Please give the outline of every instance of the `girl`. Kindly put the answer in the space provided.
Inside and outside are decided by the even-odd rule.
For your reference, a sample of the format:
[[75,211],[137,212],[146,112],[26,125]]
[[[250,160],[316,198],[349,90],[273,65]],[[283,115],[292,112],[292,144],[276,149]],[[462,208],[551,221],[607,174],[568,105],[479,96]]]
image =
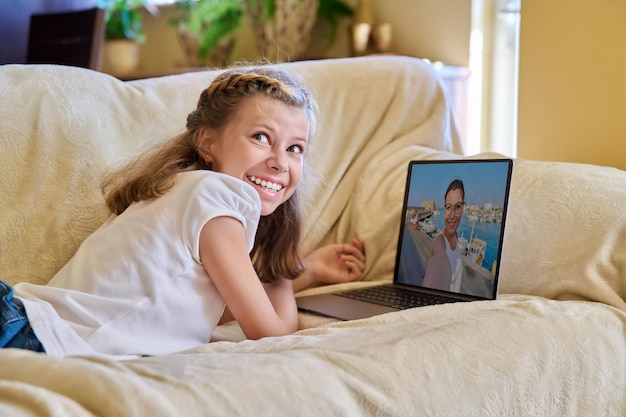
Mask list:
[[266,68],[224,72],[201,94],[196,109],[188,116],[186,131],[105,178],[102,189],[112,216],[84,242],[71,260],[44,286],[20,282],[14,290],[5,284],[0,287],[0,346],[26,348],[54,355],[85,354],[124,356],[168,354],[208,342],[221,317],[235,317],[248,339],[289,334],[297,329],[297,313],[291,280],[298,278],[302,286],[321,281],[346,281],[360,277],[365,262],[361,242],[323,247],[305,260],[306,271],[298,253],[300,233],[297,188],[303,169],[303,157],[315,126],[314,100],[287,72]]

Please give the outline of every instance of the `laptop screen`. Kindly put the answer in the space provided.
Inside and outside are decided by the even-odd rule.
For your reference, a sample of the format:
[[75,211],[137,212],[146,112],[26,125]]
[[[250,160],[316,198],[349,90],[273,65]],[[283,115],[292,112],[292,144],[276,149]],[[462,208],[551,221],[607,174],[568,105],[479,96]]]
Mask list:
[[512,161],[508,159],[483,160],[427,161],[411,161],[409,166],[398,246],[394,280],[397,283],[462,294],[485,299],[496,299],[496,294],[512,169]]

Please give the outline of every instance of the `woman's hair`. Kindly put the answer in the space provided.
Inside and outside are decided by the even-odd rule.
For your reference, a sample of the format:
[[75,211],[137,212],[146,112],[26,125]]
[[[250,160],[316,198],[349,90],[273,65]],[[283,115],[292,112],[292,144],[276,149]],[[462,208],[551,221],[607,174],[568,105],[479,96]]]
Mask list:
[[[220,130],[230,122],[242,102],[249,98],[261,95],[275,99],[287,105],[303,110],[308,116],[310,123],[310,136],[312,136],[316,122],[316,104],[307,90],[285,71],[274,68],[262,67],[232,69],[222,73],[201,93],[196,109],[188,115],[185,132],[164,143],[104,178],[102,188],[108,210],[118,215],[125,211],[132,203],[157,198],[167,192],[174,184],[176,173],[197,170],[212,170],[212,164],[206,149],[202,150],[202,157],[199,148],[202,128]],[[282,277],[294,280],[302,271],[303,267],[299,253],[299,243],[301,232],[301,216],[299,206],[299,192],[297,187],[291,197],[271,214],[260,218],[254,248],[251,254],[253,264],[261,282],[273,282]]]
[[457,189],[461,191],[463,201],[464,199],[465,201],[465,194],[463,181],[459,179],[454,179],[449,185],[444,195],[444,201],[450,191]]

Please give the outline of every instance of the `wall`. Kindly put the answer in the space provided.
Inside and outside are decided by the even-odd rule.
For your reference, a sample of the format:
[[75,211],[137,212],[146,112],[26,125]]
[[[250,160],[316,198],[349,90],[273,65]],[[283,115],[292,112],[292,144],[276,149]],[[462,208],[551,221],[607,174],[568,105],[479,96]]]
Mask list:
[[[469,62],[469,39],[471,23],[471,0],[370,0],[375,17],[379,20],[393,23],[394,35],[390,52],[442,61],[449,65],[467,66]],[[175,11],[172,6],[162,8],[158,17],[148,16],[143,21],[148,40],[141,46],[141,67],[148,70],[168,68],[184,65],[184,56],[177,42],[175,30],[166,23]],[[326,51],[321,52],[323,41],[320,35],[320,28],[315,29],[316,35],[312,41],[309,57],[336,57],[349,56],[349,19],[343,19],[334,46]],[[233,55],[233,60],[246,59],[254,59],[256,55],[254,40],[249,26],[250,22],[246,21],[238,34],[238,43]],[[347,4],[356,7],[360,0],[346,0]]]
[[626,62],[626,0],[523,0],[520,39],[518,154],[520,158],[567,161],[606,165],[626,169],[626,78],[625,74]]
[[448,65],[469,66],[469,40],[471,25],[472,4],[471,0],[371,0],[375,15],[381,20],[391,22],[395,29],[395,35],[392,47],[393,51],[400,54],[429,58],[434,61],[441,61]]

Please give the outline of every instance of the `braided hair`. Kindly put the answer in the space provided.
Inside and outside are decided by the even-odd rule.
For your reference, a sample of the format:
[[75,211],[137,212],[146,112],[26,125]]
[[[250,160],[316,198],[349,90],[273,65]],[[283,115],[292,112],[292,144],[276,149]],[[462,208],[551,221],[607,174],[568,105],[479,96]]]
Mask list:
[[[286,71],[271,67],[261,67],[232,69],[219,74],[199,97],[196,108],[187,116],[186,131],[167,141],[118,170],[111,173],[104,178],[102,188],[107,206],[112,213],[119,215],[134,202],[155,199],[167,192],[174,184],[176,174],[181,172],[212,168],[211,158],[206,158],[206,150],[200,150],[200,135],[202,128],[219,130],[229,123],[241,103],[248,98],[263,95],[303,110],[308,115],[311,137],[316,123],[315,113],[316,105],[309,92]],[[253,264],[262,282],[273,282],[281,278],[293,279],[300,275],[303,269],[298,247],[301,233],[301,219],[298,188],[290,198],[269,215],[260,217],[254,248],[251,254]]]

